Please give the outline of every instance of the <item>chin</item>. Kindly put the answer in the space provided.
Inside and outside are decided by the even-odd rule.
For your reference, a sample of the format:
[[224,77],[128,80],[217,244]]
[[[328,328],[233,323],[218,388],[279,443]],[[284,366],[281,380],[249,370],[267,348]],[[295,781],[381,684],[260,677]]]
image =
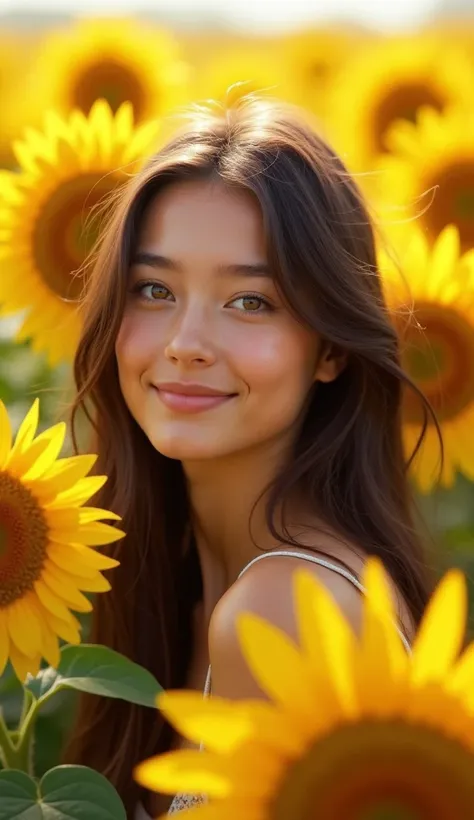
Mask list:
[[160,436],[150,440],[155,449],[164,456],[171,459],[182,461],[209,460],[224,455],[224,453],[218,451],[215,441],[201,441],[194,439],[188,439],[182,436],[178,437],[166,437]]

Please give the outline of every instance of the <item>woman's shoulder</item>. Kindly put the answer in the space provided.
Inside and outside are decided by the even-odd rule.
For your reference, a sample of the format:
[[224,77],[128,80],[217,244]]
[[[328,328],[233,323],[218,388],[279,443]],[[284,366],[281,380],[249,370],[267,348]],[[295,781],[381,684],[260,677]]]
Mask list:
[[[236,622],[240,613],[251,612],[266,620],[297,642],[297,629],[293,598],[293,576],[296,570],[303,568],[316,576],[329,591],[348,622],[357,633],[360,629],[363,609],[363,596],[358,582],[365,562],[362,552],[348,545],[344,548],[319,543],[319,550],[324,549],[324,554],[311,547],[288,547],[285,551],[294,555],[267,552],[267,557],[252,564],[231,587],[219,601],[212,615],[209,631],[209,647],[213,676],[213,693],[234,698],[261,696],[259,689],[249,672],[241,653],[236,628]],[[394,583],[390,581],[401,626],[410,635],[411,630],[410,619],[407,607]]]

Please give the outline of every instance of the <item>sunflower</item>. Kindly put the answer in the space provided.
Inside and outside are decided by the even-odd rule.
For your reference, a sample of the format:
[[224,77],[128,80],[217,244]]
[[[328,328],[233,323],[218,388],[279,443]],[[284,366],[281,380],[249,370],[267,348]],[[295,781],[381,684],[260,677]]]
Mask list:
[[32,102],[24,90],[25,64],[28,60],[28,53],[23,38],[4,31],[0,33],[0,107],[1,111],[0,130],[0,169],[13,169],[17,163],[11,148],[11,143],[24,123],[28,121],[33,113],[33,107]]
[[194,743],[203,740],[207,751],[189,750],[168,753],[141,763],[134,772],[139,784],[166,793],[208,794],[212,802],[192,811],[193,820],[307,820],[316,816],[329,820],[376,820],[416,818],[420,820],[469,820],[474,802],[474,644],[459,658],[465,627],[467,604],[466,584],[459,570],[451,570],[440,583],[427,609],[410,655],[395,627],[395,613],[386,575],[378,559],[370,558],[364,571],[365,594],[361,638],[356,638],[328,591],[305,569],[294,574],[294,596],[299,635],[299,647],[275,627],[253,614],[240,614],[237,625],[241,648],[256,681],[272,702],[205,700],[196,692],[169,692],[159,696],[158,705],[178,730]]
[[387,144],[392,154],[380,158],[379,166],[381,186],[385,191],[381,198],[397,206],[409,216],[417,215],[431,242],[448,223],[457,224],[460,234],[462,251],[467,251],[474,247],[474,109],[454,105],[442,114],[428,107],[420,109],[415,123],[402,122],[394,123],[387,136]]
[[294,95],[294,102],[308,108],[315,113],[324,115],[326,109],[327,97],[334,75],[346,64],[348,53],[354,54],[368,40],[368,36],[347,27],[327,27],[321,28],[306,28],[282,36],[279,42],[281,57],[291,78]]
[[437,38],[417,35],[410,37],[381,38],[358,53],[354,59],[349,60],[334,79],[329,106],[329,132],[339,150],[343,151],[352,169],[365,172],[371,169],[372,160],[387,148],[386,139],[387,131],[393,122],[400,119],[413,121],[419,107],[428,105],[440,111],[455,103],[472,106],[474,81],[473,68],[465,54],[454,48],[441,44]]
[[99,221],[90,222],[99,204],[126,182],[156,135],[157,125],[153,120],[134,129],[131,103],[124,103],[114,116],[105,100],[95,102],[88,117],[75,109],[66,120],[51,112],[46,115],[42,133],[29,128],[23,140],[15,143],[14,149],[22,170],[17,174],[3,173],[0,177],[0,304],[4,314],[28,310],[19,334],[20,339],[31,338],[34,350],[47,352],[51,366],[73,357],[80,329],[77,301],[82,289],[83,281],[80,271],[94,244]]
[[34,92],[65,116],[72,108],[78,108],[87,114],[97,98],[106,99],[114,113],[124,101],[132,103],[136,121],[140,122],[160,116],[188,100],[187,89],[189,69],[181,58],[178,42],[171,33],[161,28],[130,18],[96,18],[76,20],[72,26],[55,30],[45,37],[37,57]]
[[87,476],[96,459],[95,455],[83,455],[58,459],[65,438],[65,425],[61,422],[36,436],[40,403],[36,399],[20,426],[13,445],[9,418],[4,405],[0,400],[0,676],[9,658],[19,679],[23,681],[28,673],[37,674],[43,657],[55,668],[59,661],[58,637],[72,643],[80,642],[80,623],[70,610],[89,612],[93,606],[82,592],[103,592],[111,588],[100,572],[118,565],[117,561],[101,554],[90,547],[108,544],[123,537],[124,533],[113,526],[103,523],[101,519],[121,520],[115,513],[84,505],[106,481],[106,476]]
[[[455,226],[446,226],[431,248],[421,229],[413,227],[410,240],[404,242],[403,250],[396,249],[396,256],[382,248],[379,254],[379,265],[385,285],[388,303],[400,332],[403,365],[407,373],[428,399],[436,413],[442,432],[444,444],[444,462],[440,478],[443,485],[452,486],[457,469],[474,480],[474,446],[471,439],[474,426],[474,386],[472,376],[474,369],[474,251],[460,257],[459,232]],[[435,483],[439,471],[440,449],[438,433],[431,420],[426,431],[426,438],[413,466],[414,475],[422,492],[428,492]],[[412,391],[407,389],[404,400],[404,431],[407,455],[412,454],[416,447],[424,417],[420,398]]]
[[228,91],[232,85],[232,99],[251,93],[267,94],[273,97],[287,97],[289,88],[287,75],[280,55],[271,43],[253,45],[251,40],[228,48],[225,53],[218,53],[203,66],[196,76],[193,92],[195,99],[211,99],[220,102],[229,101]]

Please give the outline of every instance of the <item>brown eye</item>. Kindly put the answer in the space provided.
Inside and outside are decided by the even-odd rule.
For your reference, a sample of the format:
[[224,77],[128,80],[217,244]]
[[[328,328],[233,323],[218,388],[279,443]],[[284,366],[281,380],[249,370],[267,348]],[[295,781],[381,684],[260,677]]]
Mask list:
[[170,292],[167,288],[162,285],[154,283],[150,287],[150,294],[152,298],[158,300],[162,299],[166,299]]
[[169,300],[172,296],[170,290],[162,284],[157,282],[146,282],[137,284],[136,291],[139,293],[140,297],[147,301],[162,301]]
[[257,297],[252,296],[242,297],[242,303],[246,311],[258,311],[258,310],[262,303],[262,300]]
[[253,313],[261,313],[272,309],[270,303],[263,297],[256,294],[248,294],[238,297],[228,304],[231,305],[242,312]]

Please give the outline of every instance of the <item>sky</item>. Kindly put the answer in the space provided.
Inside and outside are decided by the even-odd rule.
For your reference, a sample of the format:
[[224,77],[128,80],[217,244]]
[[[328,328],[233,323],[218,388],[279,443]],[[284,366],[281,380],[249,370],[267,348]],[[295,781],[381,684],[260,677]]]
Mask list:
[[[119,14],[139,10],[159,12],[189,21],[201,18],[206,22],[227,23],[239,28],[274,30],[284,29],[308,22],[320,22],[342,18],[381,29],[402,29],[422,23],[436,9],[445,4],[451,4],[452,0],[409,0],[345,0],[0,0],[0,12],[25,13],[29,10],[37,15],[44,11],[79,14],[104,13]],[[462,5],[474,9],[474,0],[463,0]]]

